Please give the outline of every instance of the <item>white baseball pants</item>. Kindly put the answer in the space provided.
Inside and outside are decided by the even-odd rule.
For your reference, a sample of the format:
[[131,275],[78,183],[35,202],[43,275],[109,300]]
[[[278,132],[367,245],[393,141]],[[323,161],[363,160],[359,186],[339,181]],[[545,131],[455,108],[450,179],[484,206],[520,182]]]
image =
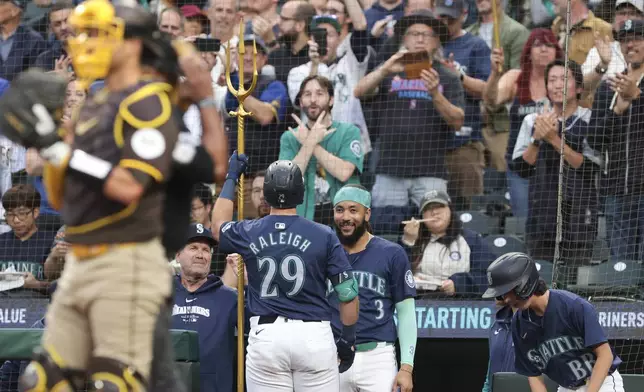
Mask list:
[[332,331],[329,322],[305,322],[278,317],[274,323],[258,325],[259,316],[250,318],[251,324],[246,362],[246,383],[248,392],[339,392],[338,364],[337,351]]
[[[622,377],[616,369],[612,374],[607,376],[599,390],[599,392],[625,392]],[[568,389],[560,386],[557,392],[587,392],[587,386],[582,386],[581,388],[574,390]]]
[[356,353],[354,362],[351,368],[340,375],[340,392],[391,392],[392,387],[398,370],[396,361],[395,348],[393,345],[389,345],[376,348],[370,351]]

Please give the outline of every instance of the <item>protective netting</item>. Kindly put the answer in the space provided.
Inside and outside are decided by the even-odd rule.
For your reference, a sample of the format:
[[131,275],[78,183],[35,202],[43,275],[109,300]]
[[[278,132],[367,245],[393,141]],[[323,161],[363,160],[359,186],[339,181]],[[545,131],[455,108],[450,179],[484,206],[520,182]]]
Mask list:
[[[243,18],[244,41],[257,43],[258,84],[245,108],[253,113],[245,128],[245,151],[250,157],[251,174],[245,179],[245,218],[268,214],[262,191],[263,170],[276,159],[296,160],[305,174],[306,196],[297,213],[324,224],[333,225],[332,197],[343,184],[360,183],[373,193],[370,223],[374,233],[401,244],[408,251],[420,296],[437,301],[452,301],[464,309],[460,319],[452,312],[446,324],[457,332],[481,314],[481,322],[472,324],[485,338],[492,315],[492,304],[478,302],[487,284],[486,267],[497,257],[508,252],[526,252],[537,260],[541,275],[551,287],[573,291],[597,305],[600,321],[624,362],[621,373],[644,373],[641,349],[644,336],[644,269],[642,265],[644,234],[644,137],[643,98],[638,97],[644,53],[644,10],[641,1],[545,1],[513,0],[492,4],[491,0],[383,0],[239,1],[233,0],[158,2],[141,2],[159,15],[159,27],[176,38],[195,42],[211,72],[216,104],[223,115],[231,152],[237,147],[237,119],[226,114],[237,109],[237,100],[227,91],[225,47],[231,45],[231,84],[238,85],[238,61],[243,61],[246,86],[252,78],[251,50],[238,60],[239,17]],[[37,154],[0,137],[0,193],[2,197],[0,251],[0,326],[28,328],[38,322],[46,310],[49,286],[61,273],[67,246],[59,214],[49,205],[42,182],[42,163]],[[17,73],[34,65],[70,78],[64,120],[101,84],[92,85],[89,92],[78,88],[62,41],[73,33],[65,22],[74,3],[42,1],[9,1],[1,7],[11,7],[7,21],[0,20],[1,40],[0,89],[5,89]],[[192,206],[192,219],[209,227],[209,217],[218,189],[208,185],[196,188]],[[213,257],[212,270],[234,284],[234,259],[218,253]],[[192,106],[183,116],[191,133],[201,136],[199,110]],[[430,302],[419,316],[419,327],[441,325],[426,320],[436,302]]]

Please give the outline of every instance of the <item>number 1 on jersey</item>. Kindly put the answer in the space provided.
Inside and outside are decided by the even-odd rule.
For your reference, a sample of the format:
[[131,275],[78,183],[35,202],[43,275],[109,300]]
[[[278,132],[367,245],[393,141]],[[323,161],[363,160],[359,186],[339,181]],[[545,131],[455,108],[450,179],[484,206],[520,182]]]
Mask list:
[[285,295],[291,297],[297,295],[301,290],[303,286],[305,278],[305,268],[303,260],[298,255],[288,255],[282,259],[279,263],[272,257],[263,257],[258,260],[258,268],[261,272],[267,264],[267,270],[262,281],[260,295],[263,298],[274,298],[279,296],[279,289],[278,285],[274,283],[278,269],[282,279],[292,284],[291,289]]

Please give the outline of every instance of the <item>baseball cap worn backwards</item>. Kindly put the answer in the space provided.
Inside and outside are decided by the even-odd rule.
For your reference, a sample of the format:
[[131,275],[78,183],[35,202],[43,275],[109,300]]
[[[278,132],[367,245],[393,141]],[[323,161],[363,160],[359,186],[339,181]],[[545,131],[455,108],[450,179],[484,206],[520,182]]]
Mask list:
[[318,27],[322,24],[328,24],[332,25],[337,32],[341,33],[342,28],[340,24],[335,15],[319,15],[313,17],[310,26],[312,30]]

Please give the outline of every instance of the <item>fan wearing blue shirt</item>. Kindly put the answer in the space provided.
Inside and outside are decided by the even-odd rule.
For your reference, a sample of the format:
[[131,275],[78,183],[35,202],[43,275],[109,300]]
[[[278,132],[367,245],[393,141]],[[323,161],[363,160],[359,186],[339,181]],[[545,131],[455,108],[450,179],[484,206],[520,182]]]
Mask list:
[[598,320],[598,313],[588,301],[568,291],[548,289],[544,280],[540,278],[535,262],[526,254],[515,252],[502,255],[489,266],[487,273],[489,287],[482,298],[494,298],[518,309],[511,320],[512,337],[515,351],[515,372],[528,377],[531,392],[543,392],[547,389],[542,375],[546,375],[559,385],[558,392],[624,392],[623,380],[617,369],[622,361],[614,352]]
[[[287,89],[284,83],[276,79],[274,75],[263,71],[259,76],[255,90],[244,102],[244,109],[252,113],[246,122],[244,135],[245,141],[246,154],[253,158],[249,162],[249,174],[265,169],[278,158],[280,147],[280,138],[283,132],[289,102]],[[258,71],[268,65],[268,49],[263,41],[257,36],[248,34],[243,37],[246,45],[246,53],[243,59],[243,78],[245,86],[249,87],[253,73],[253,64],[252,47],[254,39],[257,48],[256,63]],[[231,130],[228,134],[231,153],[237,146],[237,117],[229,117],[226,121],[226,126]],[[227,111],[237,110],[240,102],[228,91],[225,102]],[[239,73],[235,72],[231,76],[232,85],[238,87]],[[249,218],[255,216],[249,203],[246,210],[250,213]],[[249,182],[246,189],[250,188]]]
[[235,330],[237,319],[237,295],[235,291],[225,286],[219,277],[210,274],[211,260],[216,243],[210,231],[201,224],[191,224],[187,244],[177,253],[176,258],[180,265],[180,275],[176,275],[174,301],[172,312],[172,329],[192,330],[198,332],[199,338],[201,392],[228,392],[233,390],[233,370],[235,350]]
[[465,92],[464,124],[451,140],[446,160],[449,175],[448,182],[451,188],[450,193],[457,200],[458,210],[470,209],[470,197],[483,193],[483,170],[485,163],[480,103],[485,86],[491,70],[490,60],[491,50],[483,39],[468,32],[463,29],[468,7],[466,0],[436,0],[434,13],[446,24],[449,34],[449,39],[444,43],[443,48],[447,65],[458,73]]
[[44,272],[44,265],[53,243],[56,232],[39,230],[36,222],[40,212],[41,196],[33,186],[21,184],[11,188],[2,196],[2,205],[6,212],[5,216],[7,223],[12,230],[0,235],[0,271],[4,271],[12,267],[16,272],[23,273],[25,279],[24,288],[41,290],[48,288],[48,283],[45,279]]

